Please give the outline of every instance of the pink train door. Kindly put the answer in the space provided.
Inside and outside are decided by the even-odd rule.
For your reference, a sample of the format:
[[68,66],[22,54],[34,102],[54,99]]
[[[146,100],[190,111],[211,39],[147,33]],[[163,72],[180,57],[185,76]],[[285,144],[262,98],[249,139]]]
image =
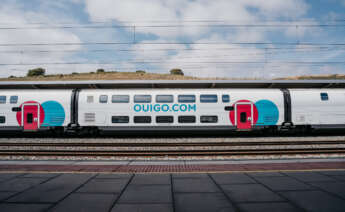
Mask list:
[[39,127],[39,118],[40,116],[39,111],[40,107],[38,104],[34,104],[24,104],[22,110],[22,120],[23,126],[25,131],[36,131]]
[[242,103],[237,103],[235,109],[236,119],[237,129],[241,130],[242,129],[247,130],[252,128],[253,122],[253,104],[248,102],[240,102]]

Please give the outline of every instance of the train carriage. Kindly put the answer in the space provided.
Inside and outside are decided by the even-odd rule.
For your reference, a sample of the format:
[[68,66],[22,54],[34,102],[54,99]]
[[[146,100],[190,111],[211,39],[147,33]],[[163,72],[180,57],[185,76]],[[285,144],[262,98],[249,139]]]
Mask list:
[[131,131],[211,131],[215,130],[230,131],[244,131],[268,129],[290,131],[298,129],[328,129],[332,128],[345,129],[345,81],[339,80],[331,81],[93,81],[71,82],[0,82],[0,129],[5,132],[13,130],[34,132],[42,130],[65,131],[76,133],[83,131],[87,132],[112,131],[116,132]]

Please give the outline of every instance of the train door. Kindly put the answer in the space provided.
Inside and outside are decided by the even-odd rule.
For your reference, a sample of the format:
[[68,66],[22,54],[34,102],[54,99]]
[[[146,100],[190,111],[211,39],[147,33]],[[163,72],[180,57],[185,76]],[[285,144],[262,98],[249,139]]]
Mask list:
[[40,109],[39,111],[40,107],[39,104],[31,103],[27,104],[23,104],[22,109],[22,120],[23,126],[25,131],[36,131],[40,126],[39,127]]
[[237,128],[238,129],[251,129],[253,124],[253,104],[249,102],[239,102],[241,103],[237,103],[235,107],[235,117]]

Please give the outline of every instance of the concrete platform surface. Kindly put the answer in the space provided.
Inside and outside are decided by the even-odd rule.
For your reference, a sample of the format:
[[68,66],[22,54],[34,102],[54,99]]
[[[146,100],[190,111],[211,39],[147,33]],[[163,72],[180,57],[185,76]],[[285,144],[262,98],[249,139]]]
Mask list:
[[145,174],[138,174],[70,173],[0,173],[0,211],[28,211],[32,212],[47,211],[63,211],[132,212],[190,212],[263,211],[316,211],[345,211],[345,171],[311,171],[305,172],[281,171],[271,172],[207,173],[195,173]]

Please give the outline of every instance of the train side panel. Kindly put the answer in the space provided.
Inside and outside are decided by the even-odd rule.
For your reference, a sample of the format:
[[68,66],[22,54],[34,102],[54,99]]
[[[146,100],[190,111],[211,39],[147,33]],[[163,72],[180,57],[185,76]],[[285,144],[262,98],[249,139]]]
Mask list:
[[45,129],[51,127],[67,127],[70,122],[71,100],[72,90],[39,90],[0,90],[0,127],[4,130],[9,129],[18,130],[27,129],[35,131],[36,130]]
[[292,116],[292,120],[295,125],[309,125],[315,128],[340,127],[345,127],[345,89],[291,89],[290,92],[291,98]]
[[[253,105],[247,107],[251,109],[247,118],[252,120],[252,127],[279,126],[284,122],[284,100],[282,92],[277,89],[169,89],[149,89],[103,90],[91,90],[82,90],[79,95],[78,112],[78,120],[81,127],[85,126],[88,127],[98,126],[101,128],[115,130],[128,128],[156,129],[160,128],[171,129],[175,128],[180,129],[187,129],[191,128],[200,129],[236,129],[237,122],[241,118],[236,116],[235,110],[247,104]],[[139,99],[135,102],[135,96],[149,99]],[[158,100],[161,98],[166,98],[167,102]],[[230,107],[230,110],[226,110],[225,107]]]

